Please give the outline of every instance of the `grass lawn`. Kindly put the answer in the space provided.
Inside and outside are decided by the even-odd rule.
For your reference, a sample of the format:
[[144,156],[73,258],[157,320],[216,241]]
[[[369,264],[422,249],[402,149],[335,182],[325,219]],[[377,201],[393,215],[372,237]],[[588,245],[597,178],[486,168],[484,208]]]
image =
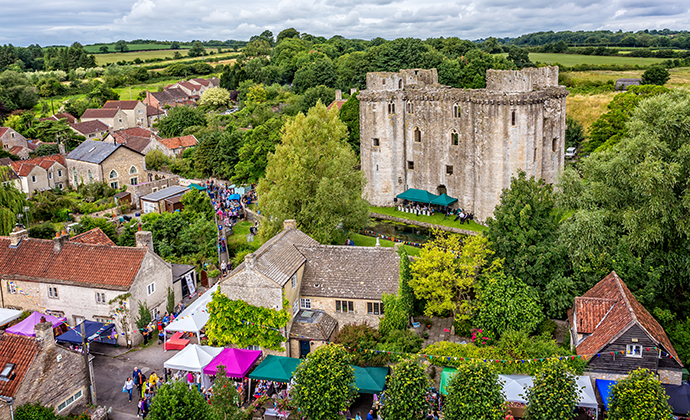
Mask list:
[[[376,238],[359,234],[350,234],[349,237],[354,242],[356,246],[360,246],[373,247],[376,245]],[[406,245],[402,245],[405,249],[409,255],[418,256],[420,250],[419,248]],[[394,247],[394,242],[388,240],[380,239],[380,245],[383,247]]]
[[[240,221],[234,226],[233,231],[233,235],[228,238],[228,247],[238,248],[241,245],[247,243],[247,236],[250,232],[250,227],[254,224],[249,221]],[[257,237],[250,243],[251,248],[254,250],[258,249],[262,244],[259,241]]]
[[607,92],[603,93],[590,95],[569,95],[566,100],[566,111],[568,115],[574,118],[582,124],[586,133],[593,122],[597,119],[604,113],[608,111],[607,105],[618,92]]
[[482,232],[488,229],[487,227],[472,221],[468,224],[462,224],[459,222],[454,222],[452,218],[449,217],[444,220],[444,215],[440,214],[436,214],[433,216],[418,216],[414,214],[401,212],[394,208],[390,207],[376,207],[370,206],[370,212],[372,212],[411,220],[439,225],[464,229],[476,232]]
[[608,65],[614,64],[619,65],[634,65],[647,66],[664,61],[666,59],[656,58],[630,57],[606,56],[584,55],[568,54],[546,53],[529,53],[530,58],[532,62],[553,63],[558,63],[565,66],[573,66],[579,64]]

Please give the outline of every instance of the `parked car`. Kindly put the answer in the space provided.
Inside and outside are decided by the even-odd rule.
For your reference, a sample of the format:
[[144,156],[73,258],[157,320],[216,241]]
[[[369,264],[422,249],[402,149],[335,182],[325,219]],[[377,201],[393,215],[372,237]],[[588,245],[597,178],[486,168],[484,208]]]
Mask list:
[[577,149],[574,147],[570,147],[566,149],[565,158],[570,159],[572,159],[577,153]]

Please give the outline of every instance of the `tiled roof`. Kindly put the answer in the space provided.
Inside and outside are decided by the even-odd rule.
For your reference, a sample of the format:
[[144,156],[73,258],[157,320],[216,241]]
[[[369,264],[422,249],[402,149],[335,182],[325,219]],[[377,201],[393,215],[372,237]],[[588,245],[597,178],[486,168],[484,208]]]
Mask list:
[[22,152],[26,148],[22,146],[13,146],[9,151],[10,154],[17,155]]
[[128,290],[140,269],[146,252],[145,248],[108,246],[87,244],[76,242],[66,241],[59,252],[54,252],[54,240],[24,238],[17,247],[11,249],[9,237],[0,237],[0,277],[7,279],[38,281],[119,290]]
[[87,109],[83,114],[81,118],[83,120],[86,118],[90,119],[95,118],[95,119],[102,118],[112,118],[116,116],[119,110],[118,108],[105,109]]
[[138,100],[130,100],[118,101],[110,100],[105,103],[102,108],[107,109],[115,109],[119,108],[125,110],[131,110],[135,109],[139,102]]
[[302,309],[297,314],[291,328],[290,333],[295,334],[309,338],[312,338],[328,342],[338,326],[337,321],[325,312],[320,310],[308,310]]
[[165,114],[165,111],[154,106],[148,105],[147,106],[147,116],[150,116],[161,115]]
[[211,84],[212,83],[207,80],[202,78],[195,78],[188,81],[191,83],[196,83],[203,86],[209,87]]
[[20,177],[24,177],[28,175],[36,166],[40,166],[44,169],[48,169],[57,162],[66,167],[64,156],[57,154],[55,155],[45,156],[26,160],[16,161],[12,162],[11,164],[14,170]]
[[186,88],[192,90],[198,90],[199,88],[199,86],[185,81],[182,81],[177,83],[178,85]]
[[[282,287],[306,260],[304,256],[298,251],[295,245],[318,245],[318,242],[302,232],[296,229],[287,229],[282,231],[265,243],[253,253],[255,260],[254,265],[254,269],[258,271],[278,284]],[[246,262],[243,262],[230,273],[231,277],[236,274],[243,272],[246,268]]]
[[67,155],[67,159],[70,159],[99,164],[109,157],[118,148],[122,145],[102,142],[103,141],[86,140],[71,152]]
[[307,246],[296,245],[297,250],[305,257],[307,261],[301,285],[301,296],[382,300],[382,293],[397,293],[399,284],[399,257],[393,248],[320,245]]
[[12,380],[6,381],[0,381],[0,395],[10,397],[14,397],[17,389],[22,382],[24,378],[40,349],[40,345],[35,338],[5,333],[0,333],[0,366],[5,367],[7,363],[11,363],[15,365],[13,371],[16,376]]
[[335,100],[327,107],[328,111],[334,107],[336,107],[339,111],[343,105],[348,101],[345,100]]
[[59,113],[53,115],[49,117],[39,119],[39,121],[44,121],[51,120],[58,121],[61,119],[66,119],[69,124],[77,123],[77,119],[75,117],[68,113]]
[[168,148],[173,150],[182,147],[188,147],[197,146],[198,142],[194,135],[189,135],[187,136],[177,137],[171,138],[159,139],[159,142]]
[[116,244],[98,227],[70,238],[70,241],[80,243],[96,245],[100,245],[115,246]]
[[0,181],[8,181],[15,180],[19,179],[18,175],[15,172],[12,166],[12,161],[10,158],[6,157],[4,158],[0,158],[0,166],[4,166],[8,168],[8,170],[3,172],[1,178],[0,176]]
[[104,132],[108,130],[108,125],[98,120],[89,121],[78,123],[70,124],[71,128],[82,134],[86,135],[94,133]]
[[128,139],[133,137],[148,138],[152,136],[159,138],[157,135],[150,130],[142,127],[132,127],[134,128],[129,128],[111,132],[111,134],[117,143],[122,144],[126,144]]
[[9,129],[8,127],[0,127],[0,137],[2,137]]
[[[586,333],[591,330],[591,335],[587,336],[577,345],[576,350],[578,354],[595,354],[618,337],[636,323],[649,333],[651,337],[680,363],[676,352],[662,327],[637,300],[624,283],[615,272],[611,272],[608,276],[595,285],[581,297],[576,297],[574,311],[569,315],[572,328],[573,319],[577,320],[578,333]],[[579,331],[581,324],[586,331]]]

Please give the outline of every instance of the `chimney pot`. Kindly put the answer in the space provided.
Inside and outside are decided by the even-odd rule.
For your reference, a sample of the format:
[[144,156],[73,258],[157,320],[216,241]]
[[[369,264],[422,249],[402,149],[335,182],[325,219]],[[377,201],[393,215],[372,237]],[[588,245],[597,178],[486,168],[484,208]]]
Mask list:
[[296,221],[297,220],[291,219],[286,219],[288,220],[284,220],[283,227],[284,225],[284,230],[295,229],[297,228]]
[[141,248],[148,248],[152,252],[154,252],[154,249],[152,236],[152,232],[148,231],[140,231],[135,232],[135,239],[136,247]]
[[[33,326],[36,334],[36,340],[41,343],[44,348],[50,347],[55,345],[53,330],[51,322],[41,322]],[[41,320],[45,321],[44,319]]]

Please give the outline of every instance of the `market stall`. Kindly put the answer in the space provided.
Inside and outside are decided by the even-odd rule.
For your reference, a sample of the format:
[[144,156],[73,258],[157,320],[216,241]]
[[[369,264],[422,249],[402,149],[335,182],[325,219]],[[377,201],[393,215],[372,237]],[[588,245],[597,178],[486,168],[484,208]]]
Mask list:
[[290,381],[296,369],[302,361],[302,359],[281,356],[269,355],[247,376],[251,379],[285,383]]
[[444,207],[448,207],[457,202],[459,200],[456,198],[451,197],[444,193],[442,194],[431,201],[430,204]]
[[202,375],[203,369],[224,349],[219,347],[213,347],[193,344],[186,347],[178,353],[173,356],[164,363],[165,369],[174,369],[180,371],[198,373],[200,384],[205,388],[209,388],[210,382],[206,376]]
[[225,348],[203,369],[203,373],[207,375],[217,375],[218,366],[222,365],[225,366],[227,376],[233,378],[244,378],[258,358],[260,357],[262,352],[259,350],[252,350],[229,348]]
[[389,372],[389,367],[365,367],[351,366],[354,368],[355,380],[355,386],[357,387],[360,394],[379,394],[384,390],[387,376]]
[[4,308],[0,308],[0,326],[3,326],[17,319],[21,316],[22,312],[23,311],[17,310]]
[[[207,310],[207,305],[212,299],[213,293],[218,290],[219,284],[216,284],[193,302],[181,313],[177,317],[177,318],[164,328],[166,332],[189,332],[197,335],[197,343],[201,342],[199,334],[209,320],[209,314]],[[167,333],[164,350],[168,350],[167,341]]]
[[395,196],[399,199],[420,203],[429,204],[435,199],[439,197],[438,196],[427,191],[418,189],[409,189],[404,192]]
[[41,322],[42,319],[47,322],[51,322],[54,329],[55,337],[64,332],[59,328],[64,325],[66,318],[60,318],[47,314],[43,314],[39,312],[34,312],[23,320],[15,325],[10,327],[5,330],[8,333],[33,337],[35,337],[35,325]]
[[669,398],[669,405],[672,407],[674,415],[686,417],[690,411],[690,384],[686,383],[680,385],[662,384]]
[[[107,324],[88,320],[84,320],[84,330],[88,343],[95,342],[117,345],[116,333],[112,322]],[[81,324],[80,324],[55,338],[59,342],[80,345],[83,343],[81,332]]]

